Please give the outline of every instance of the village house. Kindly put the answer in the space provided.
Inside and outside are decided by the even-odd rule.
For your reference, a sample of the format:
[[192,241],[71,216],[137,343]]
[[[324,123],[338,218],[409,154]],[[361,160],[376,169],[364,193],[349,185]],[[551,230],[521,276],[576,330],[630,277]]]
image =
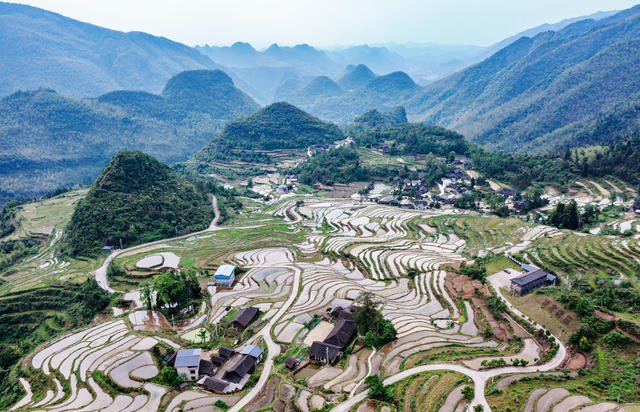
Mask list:
[[114,247],[112,246],[103,246],[101,250],[104,253],[110,253],[114,251]]
[[398,198],[394,196],[388,196],[384,198],[379,200],[378,203],[387,205],[396,204],[398,203]]
[[259,313],[259,309],[256,307],[246,307],[240,309],[232,321],[235,326],[240,329],[244,329],[256,318]]
[[507,197],[512,197],[516,195],[518,193],[517,190],[513,189],[509,189],[504,187],[501,187],[498,191],[499,194],[504,196]]
[[264,356],[264,349],[255,345],[245,345],[239,353],[230,348],[224,347],[218,348],[219,360],[223,360],[220,367],[213,376],[207,376],[200,379],[197,383],[207,390],[220,394],[234,392],[242,389],[248,380],[251,373],[255,370],[256,366]]
[[217,286],[224,287],[231,287],[235,280],[235,273],[236,267],[228,264],[224,264],[224,265],[219,266],[214,275],[214,278]]
[[343,355],[344,351],[356,334],[356,325],[351,313],[344,310],[339,312],[337,324],[322,342],[318,341],[314,341],[309,351],[309,356],[311,360],[321,363],[334,365]]
[[289,186],[286,184],[276,185],[276,192],[281,194],[285,194],[289,192]]
[[513,293],[522,296],[532,291],[533,290],[546,285],[553,285],[557,281],[555,276],[546,272],[541,269],[534,266],[525,264],[521,266],[525,272],[524,274],[515,278],[511,279],[511,289]]
[[196,380],[199,376],[199,371],[201,356],[201,349],[184,349],[178,351],[175,358],[174,365],[173,365],[179,375],[185,375],[187,380]]
[[462,178],[466,176],[466,173],[462,170],[458,168],[448,168],[446,172],[446,173],[445,177],[451,179],[457,179]]

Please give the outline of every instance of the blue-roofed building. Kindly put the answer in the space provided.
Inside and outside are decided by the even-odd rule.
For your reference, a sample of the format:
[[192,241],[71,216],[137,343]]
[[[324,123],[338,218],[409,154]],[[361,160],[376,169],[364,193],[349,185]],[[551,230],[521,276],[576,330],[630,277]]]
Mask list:
[[239,354],[252,356],[254,358],[259,362],[262,358],[263,357],[264,349],[256,345],[245,345]]
[[199,375],[199,370],[201,354],[201,349],[184,349],[178,351],[175,358],[174,367],[179,375],[184,374],[188,380],[196,380]]
[[236,267],[232,265],[228,264],[224,264],[224,265],[219,266],[214,275],[214,278],[217,286],[224,287],[230,287],[233,285],[235,278],[235,273]]

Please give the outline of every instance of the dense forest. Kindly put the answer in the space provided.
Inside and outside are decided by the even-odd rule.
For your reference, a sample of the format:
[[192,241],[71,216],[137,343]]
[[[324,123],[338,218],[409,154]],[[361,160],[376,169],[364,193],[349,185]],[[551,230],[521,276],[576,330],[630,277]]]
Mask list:
[[194,184],[165,165],[150,156],[138,151],[124,151],[117,154],[106,167],[90,189],[85,198],[79,201],[66,230],[60,246],[63,253],[74,256],[81,255],[95,255],[103,245],[119,246],[120,239],[125,246],[178,235],[207,228],[213,217],[210,195],[202,191]]
[[[341,130],[335,125],[316,118],[288,103],[281,102],[272,104],[247,117],[237,119],[227,124],[221,134],[215,137],[199,152],[195,156],[196,161],[207,162],[213,160],[231,160],[251,155],[260,150],[298,149],[305,149],[309,146],[317,144],[330,144],[343,138]],[[259,160],[266,160],[259,156]]]
[[361,163],[357,152],[353,149],[345,147],[341,147],[336,149],[321,153],[312,157],[295,168],[290,171],[297,174],[300,182],[310,185],[319,182],[327,185],[331,185],[335,183],[347,183],[355,181],[363,181],[369,178],[369,172],[361,166]]

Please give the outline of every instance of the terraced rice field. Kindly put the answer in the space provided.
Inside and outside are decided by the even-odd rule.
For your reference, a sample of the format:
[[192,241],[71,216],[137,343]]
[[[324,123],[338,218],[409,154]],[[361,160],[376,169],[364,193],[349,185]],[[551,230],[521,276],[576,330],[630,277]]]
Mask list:
[[[177,267],[181,259],[206,274],[226,262],[240,267],[233,288],[207,287],[211,298],[184,328],[173,329],[182,338],[198,343],[203,325],[210,330],[236,308],[256,305],[262,314],[250,327],[251,333],[240,335],[236,346],[261,342],[269,348],[263,374],[255,387],[231,396],[212,395],[192,388],[179,393],[151,381],[161,369],[149,351],[161,340],[177,349],[178,344],[166,338],[174,327],[158,313],[134,309],[125,316],[62,337],[40,348],[30,359],[31,366],[50,377],[55,384],[43,397],[23,399],[23,409],[72,410],[157,410],[161,402],[168,410],[211,410],[214,401],[223,400],[233,410],[260,405],[277,409],[296,405],[302,410],[323,407],[324,403],[365,396],[364,378],[377,373],[383,377],[402,376],[404,380],[393,388],[400,409],[449,411],[465,409],[462,391],[465,385],[484,384],[490,375],[479,364],[484,359],[509,356],[531,361],[540,356],[540,348],[528,338],[521,353],[505,352],[506,345],[479,332],[477,320],[479,316],[468,302],[454,301],[444,286],[451,270],[489,253],[526,253],[535,263],[570,274],[579,271],[615,271],[616,275],[628,277],[640,268],[640,248],[637,239],[584,235],[515,220],[474,216],[450,209],[425,212],[343,200],[305,199],[302,205],[296,205],[300,197],[288,196],[260,210],[254,225],[238,228],[221,228],[128,251],[119,258],[129,266],[141,262],[144,269],[163,266]],[[281,351],[296,348],[326,336],[332,325],[327,319],[310,334],[307,323],[328,313],[337,302],[352,302],[363,292],[372,292],[380,298],[382,315],[397,328],[397,340],[377,351],[366,348],[355,350],[335,365],[289,375],[272,362]],[[559,391],[544,392],[533,402],[532,411],[591,406],[585,399],[563,396]],[[444,366],[457,366],[453,371],[422,372],[405,378],[402,372],[425,365],[425,354],[435,354],[441,347],[466,354],[446,360]],[[98,376],[110,381],[122,392],[113,397],[100,386]],[[135,298],[136,290],[126,295]],[[573,272],[563,269],[571,264]]]

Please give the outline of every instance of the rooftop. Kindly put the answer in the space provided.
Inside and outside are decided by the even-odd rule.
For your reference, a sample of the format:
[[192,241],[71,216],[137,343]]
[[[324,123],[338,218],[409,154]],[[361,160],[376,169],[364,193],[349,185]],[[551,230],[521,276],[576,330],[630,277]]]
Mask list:
[[246,345],[241,351],[240,353],[244,355],[249,355],[257,359],[261,356],[264,351],[264,349],[256,345]]
[[548,274],[541,269],[536,270],[525,274],[515,278],[511,279],[511,283],[512,282],[519,286],[523,286],[538,280],[542,278],[546,278]]
[[241,309],[236,315],[232,321],[240,326],[240,327],[245,328],[252,322],[259,313],[259,309],[256,307],[246,307]]
[[201,349],[187,349],[179,350],[177,353],[174,365],[175,368],[182,367],[188,367],[199,366],[200,363]]
[[230,278],[233,274],[235,270],[235,266],[228,264],[222,264],[216,271],[214,277],[217,278]]

